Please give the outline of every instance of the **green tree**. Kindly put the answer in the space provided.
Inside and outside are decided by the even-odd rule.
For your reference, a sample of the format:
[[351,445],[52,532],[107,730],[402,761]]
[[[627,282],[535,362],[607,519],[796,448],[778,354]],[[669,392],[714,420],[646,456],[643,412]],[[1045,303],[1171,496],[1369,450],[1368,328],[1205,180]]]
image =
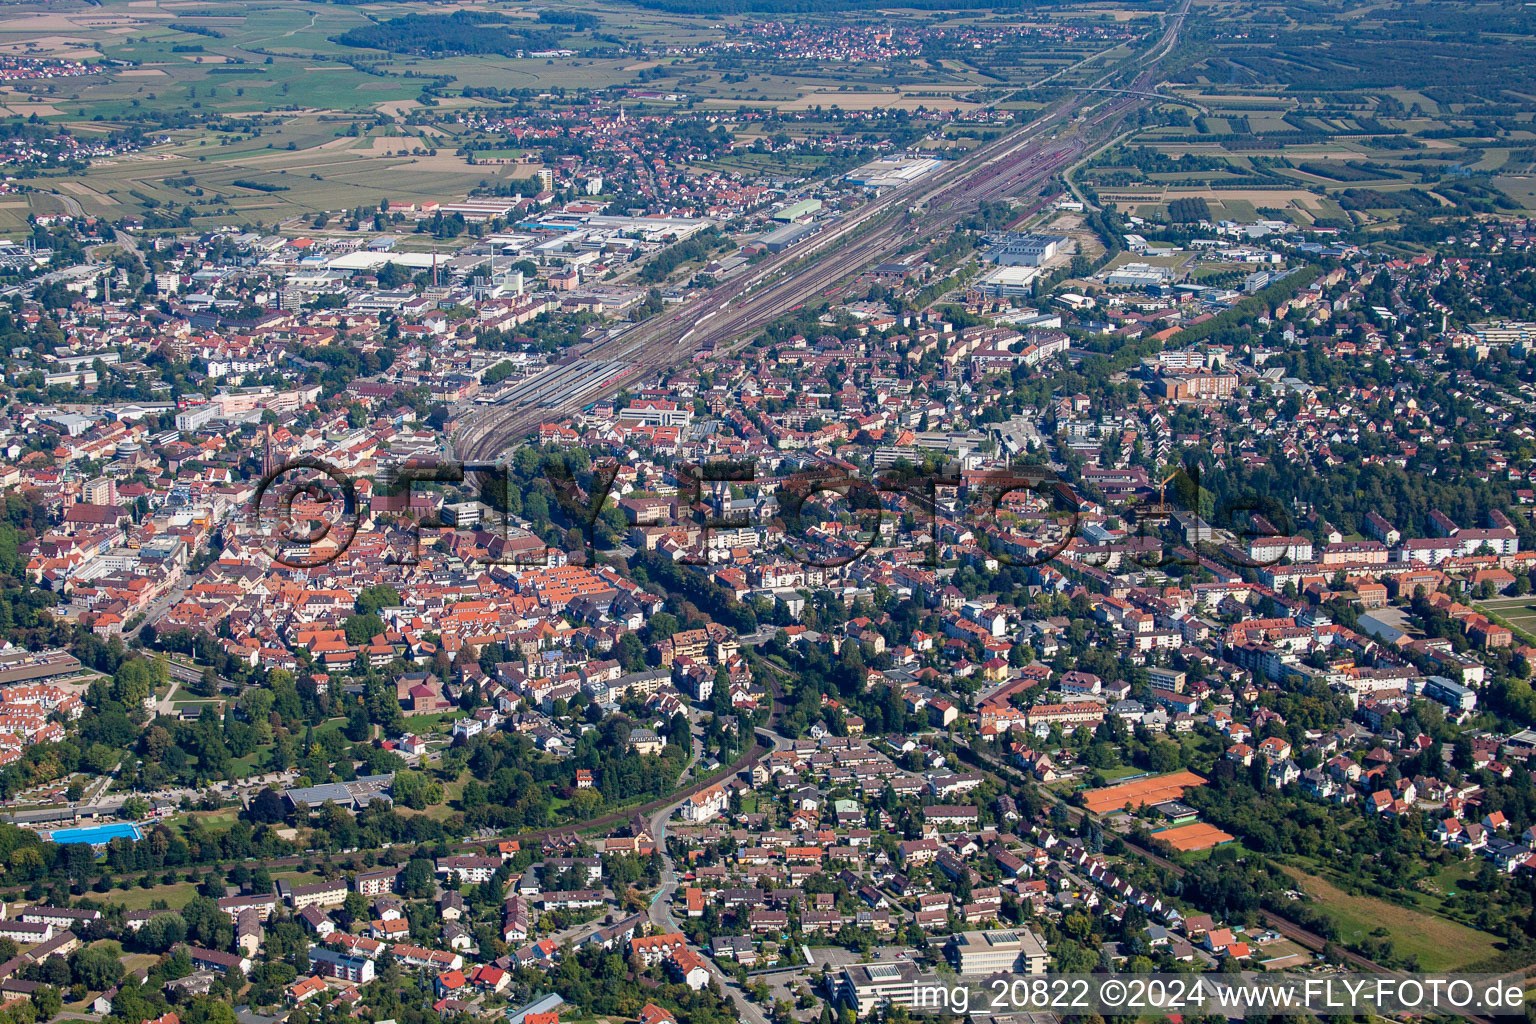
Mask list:
[[121,948],[116,942],[105,941],[76,951],[71,960],[71,973],[74,980],[93,990],[104,990],[117,984],[123,976],[124,970],[120,958],[122,954]]
[[361,614],[375,614],[382,608],[399,606],[403,601],[397,590],[389,584],[378,584],[363,589],[359,593],[355,603],[356,611]]
[[642,630],[645,642],[654,644],[666,640],[679,631],[681,627],[677,617],[667,612],[658,612],[648,620]]
[[409,861],[401,871],[400,878],[401,894],[409,898],[420,898],[431,894],[434,887],[434,863],[426,859],[417,858]]
[[139,929],[138,940],[151,951],[163,952],[187,939],[187,926],[181,915],[173,912],[157,913]]
[[349,643],[353,645],[360,645],[385,632],[385,625],[380,617],[374,613],[350,615],[344,622],[344,632]]
[[49,1021],[63,1009],[63,1000],[58,989],[52,986],[43,986],[32,993],[31,998],[32,1004],[36,1011],[38,1020]]

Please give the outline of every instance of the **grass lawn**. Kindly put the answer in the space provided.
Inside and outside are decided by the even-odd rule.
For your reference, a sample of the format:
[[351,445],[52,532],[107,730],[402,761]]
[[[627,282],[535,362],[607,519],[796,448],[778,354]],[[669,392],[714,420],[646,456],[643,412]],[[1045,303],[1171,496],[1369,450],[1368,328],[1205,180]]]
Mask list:
[[153,954],[143,953],[130,953],[123,956],[122,961],[127,972],[131,973],[141,968],[148,969],[158,963],[159,957]]
[[[237,779],[255,775],[267,774],[271,770],[268,764],[271,752],[270,746],[260,746],[245,756],[233,760],[233,774]],[[317,741],[325,733],[339,731],[345,727],[346,719],[337,717],[327,720],[314,728]]]
[[1217,740],[1191,732],[1175,734],[1173,738],[1184,748],[1186,765],[1203,774],[1208,770],[1205,766],[1213,763],[1222,752],[1222,748]]
[[1431,915],[1368,897],[1351,895],[1326,880],[1293,867],[1282,865],[1282,869],[1296,879],[1299,887],[1317,901],[1317,908],[1334,922],[1343,941],[1351,942],[1368,937],[1377,927],[1386,929],[1398,955],[1417,957],[1423,971],[1451,970],[1498,955],[1493,936]]
[[157,900],[164,900],[169,907],[180,908],[196,894],[197,884],[187,882],[179,882],[168,886],[158,885],[149,889],[143,889],[136,885],[126,890],[114,890],[104,896],[108,902],[122,903],[128,911],[147,910]]
[[213,811],[195,811],[176,816],[168,823],[169,827],[184,834],[189,830],[194,820],[210,831],[219,832],[228,828],[238,820],[239,808],[232,806]]
[[1420,903],[1443,913],[1448,898],[1461,891],[1468,880],[1477,874],[1478,864],[1474,861],[1454,861],[1430,878],[1420,883],[1418,899]]
[[1178,863],[1185,865],[1190,865],[1208,860],[1217,849],[1228,852],[1235,851],[1238,858],[1243,859],[1256,858],[1262,856],[1246,848],[1240,839],[1217,846],[1199,850],[1179,852],[1173,859]]
[[442,820],[454,812],[463,810],[462,803],[463,792],[465,787],[472,777],[467,770],[460,777],[443,783],[444,791],[444,802],[434,806],[423,813],[435,819]]
[[1287,938],[1261,946],[1258,956],[1260,963],[1270,964],[1275,961],[1285,961],[1283,967],[1308,962],[1312,959],[1312,952]]
[[395,807],[395,812],[404,817],[422,816],[439,821],[444,821],[452,815],[461,811],[460,803],[464,786],[468,780],[467,773],[465,778],[444,783],[444,801],[420,810],[412,809],[401,804]]
[[244,757],[234,759],[232,774],[237,779],[266,773],[266,764],[271,752],[269,747],[260,747]]

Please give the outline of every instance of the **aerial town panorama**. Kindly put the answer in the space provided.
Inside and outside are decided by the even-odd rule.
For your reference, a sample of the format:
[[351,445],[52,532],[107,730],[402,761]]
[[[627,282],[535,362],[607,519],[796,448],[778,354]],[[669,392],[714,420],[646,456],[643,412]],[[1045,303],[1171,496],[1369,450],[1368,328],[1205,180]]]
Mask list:
[[[958,1024],[1219,1024],[1244,1014],[1165,995],[1214,985],[1472,978],[1503,1002],[1414,1011],[1415,1020],[1536,1021],[1536,5],[1506,0],[466,0],[14,0],[0,14],[0,1024]],[[1326,1003],[1330,1024],[1408,1019],[1402,1003]],[[1009,998],[960,1005],[954,995],[986,980]]]

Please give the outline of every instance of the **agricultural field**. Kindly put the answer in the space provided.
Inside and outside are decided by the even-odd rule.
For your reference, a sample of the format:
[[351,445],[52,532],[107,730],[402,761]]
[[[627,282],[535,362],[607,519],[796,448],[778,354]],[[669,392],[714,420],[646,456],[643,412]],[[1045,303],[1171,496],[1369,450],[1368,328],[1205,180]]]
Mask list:
[[[121,219],[165,215],[198,229],[241,224],[281,230],[299,217],[396,201],[451,200],[498,182],[526,179],[540,168],[539,150],[485,128],[488,113],[559,108],[582,97],[621,102],[637,114],[716,111],[750,145],[754,121],[767,111],[784,117],[791,138],[814,139],[842,131],[841,114],[914,116],[950,111],[958,121],[912,143],[937,151],[988,137],[963,124],[990,105],[1006,113],[1039,108],[1035,87],[1070,88],[1130,55],[1137,35],[1155,25],[1156,12],[1116,4],[1054,7],[1040,12],[891,11],[889,17],[939,39],[918,57],[854,51],[845,58],[822,49],[831,25],[761,27],[768,15],[694,16],[608,5],[458,3],[450,13],[425,1],[350,5],[293,0],[111,0],[13,4],[0,19],[0,54],[87,62],[89,74],[16,80],[0,84],[0,118],[38,119],[86,140],[139,136],[133,151],[93,157],[86,167],[30,173],[20,194],[0,198],[0,234],[21,234],[31,215],[61,214]],[[767,162],[742,147],[720,168],[752,176],[797,167],[814,174],[826,160],[781,153]]]
[[[161,212],[200,228],[245,224],[281,229],[298,217],[396,201],[450,200],[498,182],[523,181],[540,167],[540,150],[486,127],[510,110],[554,110],[574,102],[618,101],[637,114],[713,114],[739,144],[707,169],[749,175],[837,172],[821,156],[753,146],[763,116],[779,118],[779,134],[799,143],[847,133],[849,117],[922,118],[923,129],[895,134],[897,144],[938,152],[987,138],[999,115],[1023,115],[1103,74],[1132,53],[1134,37],[1152,26],[1157,12],[1121,4],[1061,5],[1030,12],[891,10],[887,21],[925,35],[921,51],[898,54],[858,18],[804,15],[774,23],[769,14],[681,14],[622,5],[458,3],[450,13],[425,1],[348,5],[295,0],[110,0],[98,5],[66,1],[14,5],[0,21],[0,54],[87,61],[91,74],[0,84],[0,117],[38,119],[88,139],[142,133],[135,151],[93,158],[83,171],[32,176],[22,194],[0,198],[0,233],[16,235],[34,214],[63,213],[119,219]],[[1303,227],[1388,226],[1415,212],[1487,213],[1536,206],[1536,123],[1503,80],[1486,73],[1458,92],[1423,66],[1386,84],[1365,57],[1338,59],[1328,89],[1309,78],[1327,41],[1339,33],[1371,40],[1390,53],[1397,35],[1460,17],[1442,3],[1301,11],[1260,0],[1207,0],[1196,5],[1219,30],[1172,68],[1164,102],[1141,124],[1074,172],[1077,181],[1108,205],[1156,222],[1181,199],[1201,198],[1220,220],[1282,219]]]
[[377,202],[383,198],[412,201],[462,194],[485,179],[509,175],[516,167],[480,168],[453,154],[429,154],[435,140],[405,135],[348,137],[322,116],[310,113],[293,116],[264,136],[226,136],[215,139],[196,131],[165,145],[149,158],[127,157],[95,164],[83,180],[59,184],[60,193],[93,214],[114,216],[114,207],[213,206],[222,219],[274,224],[293,215]]
[[[1129,133],[1079,172],[1076,180],[1123,211],[1156,220],[1169,219],[1168,202],[1187,195],[1205,198],[1218,218],[1273,216],[1307,227],[1391,226],[1410,214],[1488,214],[1536,208],[1536,124],[1517,76],[1500,75],[1501,60],[1519,58],[1524,69],[1531,48],[1530,11],[1488,4],[1396,3],[1301,9],[1269,3],[1216,2],[1203,5],[1208,18],[1244,28],[1216,31],[1203,55],[1175,71],[1154,123]],[[1481,17],[1510,30],[1497,47],[1471,48],[1454,31]],[[1431,25],[1445,34],[1431,41],[1417,34]],[[1340,38],[1360,40],[1358,46],[1340,45]]]

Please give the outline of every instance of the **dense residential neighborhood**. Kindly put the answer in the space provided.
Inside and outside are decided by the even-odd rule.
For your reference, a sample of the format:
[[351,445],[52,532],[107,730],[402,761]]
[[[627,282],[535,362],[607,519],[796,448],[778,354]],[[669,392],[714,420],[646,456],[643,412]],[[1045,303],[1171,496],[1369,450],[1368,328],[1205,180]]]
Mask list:
[[[1181,970],[1261,963],[1307,969],[1335,942],[1376,963],[1424,965],[1388,938],[1343,932],[1306,903],[1307,877],[1253,874],[1253,853],[1295,857],[1385,834],[1479,883],[1463,920],[1508,936],[1523,918],[1493,902],[1532,886],[1530,635],[1517,622],[1535,570],[1524,383],[1496,370],[1525,352],[1518,324],[1475,322],[1441,333],[1448,310],[1404,304],[1404,293],[1478,287],[1486,263],[1406,261],[1343,247],[1322,256],[1285,233],[1256,250],[1282,268],[1285,299],[1242,305],[1266,289],[1090,288],[1093,298],[1027,306],[971,288],[956,303],[909,305],[952,268],[921,257],[869,278],[867,294],[539,427],[537,445],[515,451],[501,495],[472,482],[389,487],[433,459],[480,400],[538,382],[554,352],[482,349],[523,307],[557,318],[566,301],[529,279],[444,319],[441,300],[357,313],[270,313],[232,337],[200,333],[192,307],[143,335],[98,292],[29,315],[66,333],[51,359],[86,392],[175,352],[211,370],[201,397],[10,405],[10,481],[25,501],[12,564],[86,640],[6,657],[7,792],[47,797],[46,746],[70,743],[119,786],[68,781],[78,809],[137,821],[128,831],[58,828],[59,816],[33,818],[60,850],[99,849],[109,870],[152,890],[207,855],[165,824],[233,799],[247,851],[299,869],[190,870],[194,902],[126,912],[108,888],[16,910],[4,985],[45,981],[85,938],[169,955],[131,998],[172,1007],[243,974],[253,1003],[348,1010],[370,983],[419,977],[438,1013],[560,1013],[554,978],[614,955],[662,987],[736,1001],[737,1013],[808,1018],[826,1001],[862,1014],[901,998],[892,984],[945,961],[959,970],[1091,970],[1104,959]],[[274,549],[259,489],[310,458],[347,475],[361,493],[346,532]],[[1240,891],[1173,887],[1124,858],[1153,857],[1170,872],[1247,871]],[[1237,314],[1252,319],[1248,334],[1152,348]],[[255,241],[212,237],[178,242],[191,266]],[[149,723],[122,761],[104,741],[112,719]],[[1079,372],[1099,337],[1120,346],[1108,376]],[[1455,483],[1414,473],[1462,450]],[[1481,229],[1490,247],[1524,239],[1516,223]],[[1361,502],[1315,482],[1350,471]],[[326,351],[350,354],[356,377],[333,379]],[[325,499],[308,494],[288,514],[323,519]]]
[[[1430,2],[1351,14],[1328,58],[1273,37],[1325,16],[1294,5],[1232,12],[1194,3],[864,12],[859,4],[649,3],[631,10],[233,3],[230,12],[110,1],[2,14],[0,236],[0,1024],[440,1024],[876,1024],[930,1011],[922,979],[1483,975],[1523,984],[1536,970],[1536,231],[1517,193],[1532,163],[1525,85],[1369,88],[1415,63],[1376,58],[1386,26],[1437,47],[1474,17]],[[1514,65],[1525,15],[1483,4],[1474,38]],[[1000,1024],[1103,1024],[1104,1015],[1063,1008],[950,1013]],[[1355,86],[1294,78],[1326,63]]]

